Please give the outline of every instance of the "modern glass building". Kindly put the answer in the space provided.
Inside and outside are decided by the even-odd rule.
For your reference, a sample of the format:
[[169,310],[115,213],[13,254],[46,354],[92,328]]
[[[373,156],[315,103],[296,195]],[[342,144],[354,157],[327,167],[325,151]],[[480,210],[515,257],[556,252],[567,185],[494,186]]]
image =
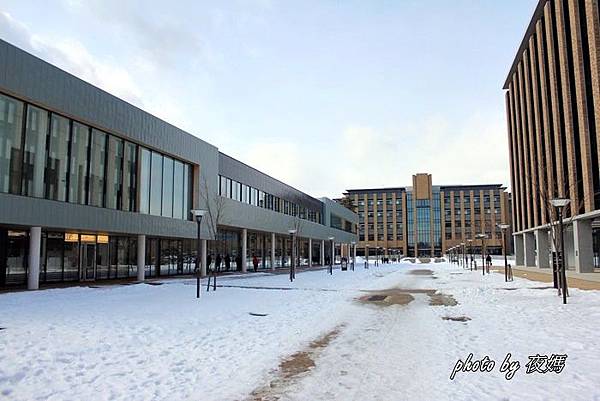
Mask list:
[[[436,256],[442,255],[447,249],[464,243],[475,252],[480,252],[481,242],[474,240],[477,234],[486,234],[486,251],[493,254],[502,253],[502,233],[497,224],[511,222],[510,199],[505,187],[500,184],[440,186],[433,185],[431,174],[415,174],[412,187],[405,187],[347,190],[345,195],[351,203],[359,218],[359,237],[358,254],[363,255],[367,254],[371,255]],[[508,251],[511,251],[510,231],[507,242]]]
[[[220,270],[246,270],[257,257],[259,269],[282,267],[291,263],[292,240],[297,244],[295,255],[301,265],[324,264],[328,257],[339,261],[341,254],[350,254],[350,244],[358,239],[356,233],[357,215],[326,198],[316,199],[222,153],[215,147],[5,42],[0,40],[0,288],[28,285],[32,289],[47,283],[154,277],[188,274],[196,269],[197,225],[190,212],[194,208],[208,211],[202,223],[200,247],[203,271],[210,260],[214,268],[217,258],[221,261]],[[291,229],[297,230],[293,238],[288,234]]]

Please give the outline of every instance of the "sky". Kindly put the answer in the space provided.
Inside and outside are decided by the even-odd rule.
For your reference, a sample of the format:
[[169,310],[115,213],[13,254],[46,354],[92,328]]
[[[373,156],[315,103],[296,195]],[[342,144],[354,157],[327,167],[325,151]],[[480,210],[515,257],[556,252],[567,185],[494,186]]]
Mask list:
[[353,188],[411,186],[413,173],[432,173],[434,185],[499,183],[509,186],[508,148],[503,83],[538,0],[498,0],[296,1],[256,0],[209,1],[45,0],[0,0],[0,37],[69,72],[218,147],[223,152],[313,196],[339,197],[344,190]]

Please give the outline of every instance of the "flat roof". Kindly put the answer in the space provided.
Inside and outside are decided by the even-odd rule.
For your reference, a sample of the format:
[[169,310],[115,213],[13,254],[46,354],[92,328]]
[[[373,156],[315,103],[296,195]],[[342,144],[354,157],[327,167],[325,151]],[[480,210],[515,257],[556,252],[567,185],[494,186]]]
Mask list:
[[503,89],[507,90],[511,80],[511,78],[515,72],[524,52],[528,45],[528,41],[530,37],[533,33],[535,29],[537,22],[543,14],[544,7],[548,0],[539,0],[535,10],[527,28],[516,55],[511,66],[504,84]]

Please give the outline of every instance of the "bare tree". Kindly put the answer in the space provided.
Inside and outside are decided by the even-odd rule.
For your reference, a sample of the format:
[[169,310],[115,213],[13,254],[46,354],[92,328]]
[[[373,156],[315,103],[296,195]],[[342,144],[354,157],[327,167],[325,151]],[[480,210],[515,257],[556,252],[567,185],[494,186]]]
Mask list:
[[[582,180],[577,181],[568,185],[565,184],[561,192],[555,177],[551,186],[547,179],[547,173],[552,174],[551,171],[540,172],[536,178],[532,180],[530,175],[526,173],[526,178],[530,185],[531,194],[538,194],[540,205],[539,203],[541,221],[537,222],[541,225],[544,221],[548,224],[553,251],[558,255],[559,248],[563,254],[560,257],[566,270],[566,252],[561,248],[560,225],[555,207],[552,204],[552,200],[560,196],[568,198],[571,191],[578,192],[578,186]],[[597,193],[585,195],[579,199],[570,207],[566,207],[563,213],[563,219],[572,216],[572,211],[575,210],[577,214],[582,210],[587,200],[591,197],[595,197]],[[553,278],[554,287],[558,289],[558,295],[562,295],[562,278],[557,261],[553,256],[552,260]],[[548,255],[540,255],[538,249],[538,257],[543,257]],[[517,206],[513,203],[513,209]],[[568,296],[568,287],[566,292]]]
[[[219,225],[224,224],[225,220],[227,206],[225,198],[219,195],[219,191],[211,191],[209,187],[207,177],[203,174],[201,180],[200,200],[207,212],[205,217],[209,231],[210,238],[218,241],[218,229]],[[216,276],[217,266],[213,269],[214,277],[213,288],[216,289]],[[210,266],[207,266],[207,273],[209,276],[209,287],[210,285]],[[216,258],[214,259],[216,263]]]
[[354,212],[356,212],[356,207],[353,200],[350,196],[345,196],[338,200],[338,201],[341,205]]

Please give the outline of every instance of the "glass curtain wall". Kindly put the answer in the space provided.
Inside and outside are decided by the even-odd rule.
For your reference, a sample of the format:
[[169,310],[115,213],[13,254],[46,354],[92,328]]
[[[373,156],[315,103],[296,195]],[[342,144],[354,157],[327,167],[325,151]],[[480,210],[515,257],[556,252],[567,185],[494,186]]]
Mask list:
[[[138,146],[113,135],[17,100],[0,94],[0,192],[35,197],[127,211],[137,211],[158,216],[189,220],[193,186],[193,171],[191,165],[156,152],[140,147],[140,165],[141,177],[138,177]],[[140,203],[139,208],[136,201],[138,185]]]

